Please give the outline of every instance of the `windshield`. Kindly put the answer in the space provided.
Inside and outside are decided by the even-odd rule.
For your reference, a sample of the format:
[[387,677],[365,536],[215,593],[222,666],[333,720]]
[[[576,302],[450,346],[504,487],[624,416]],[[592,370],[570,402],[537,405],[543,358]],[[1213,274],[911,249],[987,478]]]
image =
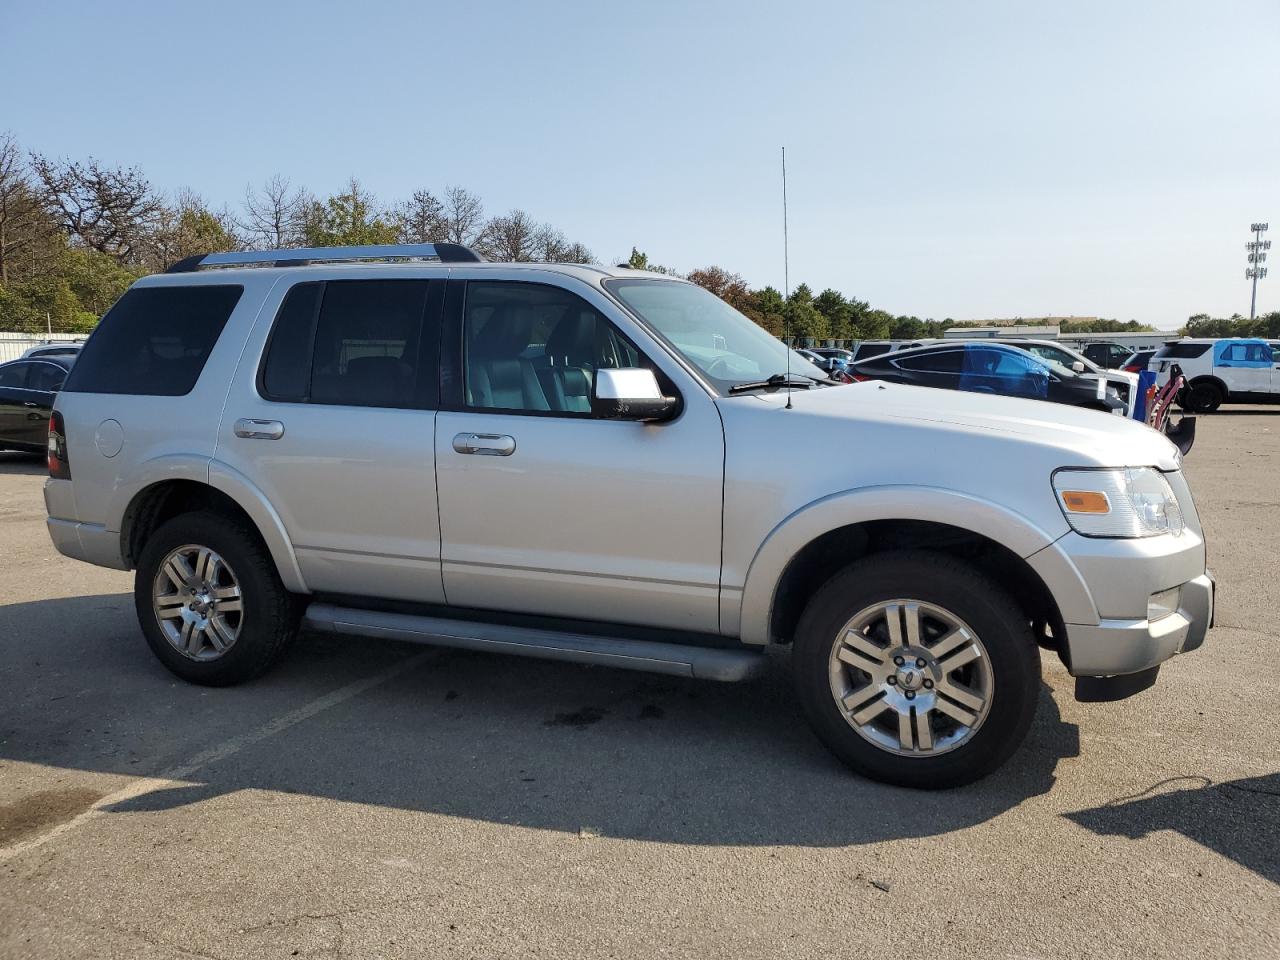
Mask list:
[[1045,360],[1064,368],[1070,370],[1072,364],[1078,362],[1083,364],[1087,372],[1094,373],[1102,372],[1094,363],[1084,356],[1075,354],[1063,348],[1040,344],[1030,344],[1024,348],[1031,353]]
[[[727,393],[736,385],[762,381],[787,372],[787,349],[782,342],[710,292],[693,284],[677,281],[637,279],[605,280],[606,288],[705,376],[720,393]],[[826,373],[792,349],[790,353],[790,374],[796,378],[826,382]]]

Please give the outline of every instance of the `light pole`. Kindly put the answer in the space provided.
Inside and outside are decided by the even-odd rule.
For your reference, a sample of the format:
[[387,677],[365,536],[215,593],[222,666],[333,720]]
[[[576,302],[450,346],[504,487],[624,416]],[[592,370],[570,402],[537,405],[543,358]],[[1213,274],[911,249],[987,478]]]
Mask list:
[[1261,265],[1268,259],[1266,251],[1270,249],[1271,241],[1265,241],[1261,239],[1262,233],[1268,231],[1269,223],[1253,223],[1250,229],[1255,235],[1255,240],[1246,243],[1247,259],[1250,266],[1246,268],[1246,279],[1252,280],[1252,288],[1250,320],[1254,319],[1256,315],[1256,301],[1257,281],[1267,276],[1267,268]]

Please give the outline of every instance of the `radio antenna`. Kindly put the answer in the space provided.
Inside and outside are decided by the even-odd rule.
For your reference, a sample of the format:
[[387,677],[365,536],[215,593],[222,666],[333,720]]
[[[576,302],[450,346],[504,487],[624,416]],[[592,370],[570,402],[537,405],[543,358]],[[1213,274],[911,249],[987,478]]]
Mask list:
[[789,300],[789,245],[788,240],[787,215],[785,145],[781,147],[782,166],[782,189],[783,211],[784,245],[784,312],[783,316],[784,334],[783,339],[786,356],[785,378],[786,382],[786,404],[785,409],[792,409],[790,367],[790,360],[791,348],[788,340],[786,327],[785,302]]

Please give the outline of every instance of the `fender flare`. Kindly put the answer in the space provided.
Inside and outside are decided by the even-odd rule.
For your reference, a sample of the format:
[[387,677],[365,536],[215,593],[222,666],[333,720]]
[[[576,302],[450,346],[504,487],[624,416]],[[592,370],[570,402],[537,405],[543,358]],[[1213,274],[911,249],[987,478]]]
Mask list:
[[290,592],[301,593],[309,592],[292,544],[281,518],[266,496],[243,474],[221,461],[213,460],[208,465],[208,484],[228,496],[244,510],[258,529],[271,555],[283,584]]
[[790,561],[807,545],[830,530],[854,524],[879,520],[924,521],[949,525],[987,537],[1025,559],[1062,537],[1066,530],[1046,531],[1028,518],[988,500],[941,488],[907,485],[886,485],[846,491],[818,499],[793,512],[772,529],[759,547],[749,566],[742,596],[739,630],[741,642],[763,645],[771,641],[769,629],[777,587]]
[[1229,399],[1231,391],[1226,382],[1217,375],[1211,373],[1209,374],[1201,374],[1187,379],[1186,389],[1189,389],[1197,384],[1208,382],[1215,386],[1220,392],[1224,401]]

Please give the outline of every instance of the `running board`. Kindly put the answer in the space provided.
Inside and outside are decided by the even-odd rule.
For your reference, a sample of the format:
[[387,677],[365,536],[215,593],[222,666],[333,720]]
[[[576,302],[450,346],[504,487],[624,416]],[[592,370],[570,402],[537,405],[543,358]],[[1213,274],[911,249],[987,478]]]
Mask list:
[[307,609],[303,626],[316,631],[416,642],[424,644],[598,665],[701,679],[731,682],[751,679],[764,671],[768,661],[763,653],[752,650],[721,649],[661,642],[596,636],[514,626],[342,607],[324,603],[312,603]]

